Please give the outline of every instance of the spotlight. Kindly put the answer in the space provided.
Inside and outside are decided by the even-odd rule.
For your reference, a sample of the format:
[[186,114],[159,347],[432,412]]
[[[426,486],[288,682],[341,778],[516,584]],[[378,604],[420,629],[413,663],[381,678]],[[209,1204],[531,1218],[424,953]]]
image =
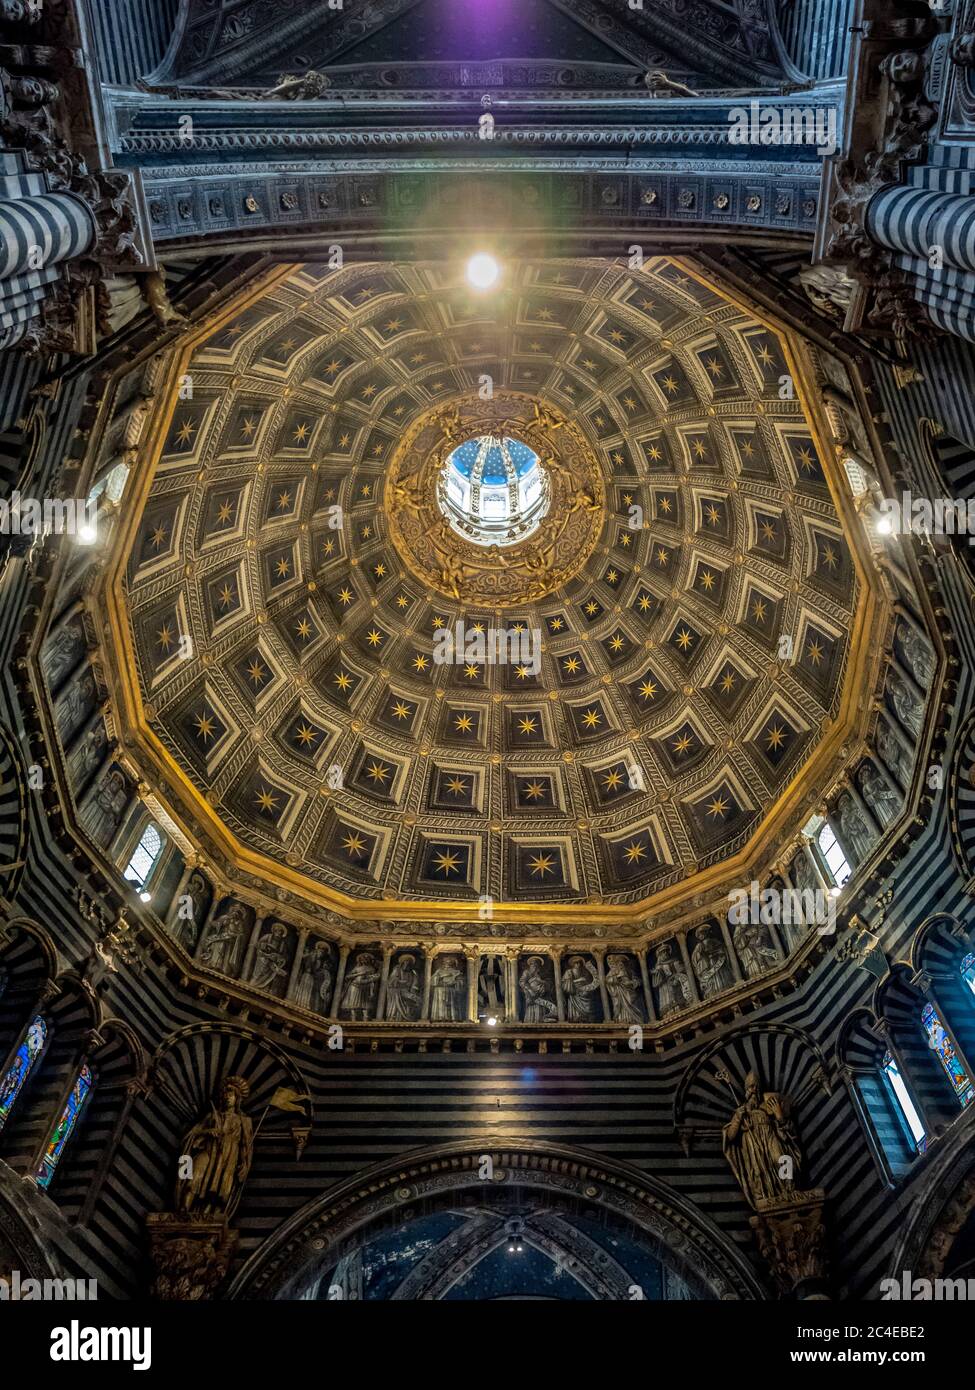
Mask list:
[[152,899],[152,894],[144,890],[139,893],[140,900],[144,903],[150,903]]
[[841,895],[841,888],[837,885],[833,885],[829,890],[830,896],[836,898]]
[[76,537],[78,544],[88,546],[94,544],[97,539],[97,531],[94,525],[88,523],[81,526],[76,533]]
[[467,264],[466,273],[469,283],[476,289],[485,290],[494,285],[500,276],[500,266],[493,256],[482,252],[472,256]]
[[886,535],[892,534],[893,530],[893,522],[889,516],[883,515],[877,523],[877,530],[879,534]]
[[486,1019],[487,1026],[493,1027],[497,1025],[497,1019],[495,1016],[491,1016]]

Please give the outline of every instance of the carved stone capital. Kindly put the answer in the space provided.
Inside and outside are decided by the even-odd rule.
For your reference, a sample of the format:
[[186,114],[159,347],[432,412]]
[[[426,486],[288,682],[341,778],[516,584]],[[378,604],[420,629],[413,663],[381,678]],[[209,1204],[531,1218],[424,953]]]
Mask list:
[[825,1194],[820,1188],[798,1193],[790,1201],[761,1203],[758,1212],[750,1220],[760,1251],[782,1291],[788,1295],[801,1300],[829,1300],[823,1216]]
[[196,1301],[209,1299],[226,1276],[238,1238],[225,1219],[190,1221],[173,1213],[150,1213],[146,1219],[151,1259],[154,1269],[152,1297],[160,1301]]
[[854,90],[848,143],[842,154],[828,163],[827,191],[821,201],[822,215],[816,242],[813,273],[823,274],[827,264],[844,271],[861,289],[846,303],[838,302],[811,280],[806,292],[819,309],[843,318],[845,330],[894,336],[902,342],[911,336],[926,335],[931,327],[918,310],[911,285],[897,266],[894,252],[878,243],[866,230],[866,212],[874,196],[885,186],[901,184],[904,164],[921,160],[937,115],[937,107],[929,97],[926,85],[931,64],[930,41],[937,30],[930,17],[891,16],[891,0],[866,0],[852,59]]

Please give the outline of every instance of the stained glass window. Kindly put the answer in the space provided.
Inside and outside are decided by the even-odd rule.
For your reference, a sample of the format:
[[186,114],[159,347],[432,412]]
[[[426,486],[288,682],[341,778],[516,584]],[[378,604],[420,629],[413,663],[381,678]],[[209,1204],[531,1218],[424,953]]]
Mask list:
[[64,1148],[80,1117],[91,1092],[94,1082],[93,1072],[87,1064],[83,1063],[57,1123],[48,1141],[35,1177],[39,1187],[47,1188],[53,1177]]
[[926,1148],[926,1134],[924,1126],[902,1077],[896,1062],[889,1051],[885,1054],[882,1066],[885,1077],[899,1109],[908,1126],[919,1153],[924,1153]]
[[0,1129],[6,1121],[33,1067],[41,1055],[46,1044],[48,1033],[47,1025],[41,1016],[36,1016],[29,1025],[10,1065],[0,1081]]
[[961,962],[960,970],[962,978],[975,996],[975,951],[965,956]]
[[947,1076],[961,1104],[965,1106],[975,1098],[975,1089],[970,1078],[961,1063],[943,1024],[932,1004],[927,1004],[921,1012],[921,1021],[928,1039],[929,1047],[936,1053]]

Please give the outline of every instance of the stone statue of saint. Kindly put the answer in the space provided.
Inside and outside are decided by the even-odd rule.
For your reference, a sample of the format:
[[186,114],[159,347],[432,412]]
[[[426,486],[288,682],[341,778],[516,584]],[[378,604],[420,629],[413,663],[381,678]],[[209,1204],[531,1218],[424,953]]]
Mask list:
[[897,715],[903,726],[913,733],[916,738],[920,736],[922,724],[922,713],[920,705],[905,683],[897,674],[893,673],[890,680],[890,691]]
[[90,778],[101,764],[104,759],[108,744],[104,723],[100,718],[95,725],[86,732],[78,749],[72,756],[71,762],[72,770],[72,781],[76,789],[84,788]]
[[536,1024],[548,1022],[557,1018],[557,1008],[550,994],[550,986],[545,977],[542,956],[530,956],[520,976],[520,984],[524,1002],[524,1023],[529,1024]]
[[466,999],[467,974],[454,956],[446,956],[435,963],[431,977],[431,991],[430,1016],[432,1021],[455,1022],[465,1020],[467,1016]]
[[901,646],[916,681],[922,689],[927,687],[934,672],[934,662],[928,645],[916,630],[909,623],[902,623],[898,630]]
[[503,958],[496,955],[486,955],[481,958],[478,975],[478,986],[477,993],[479,1010],[490,1016],[504,1016],[506,989],[505,982],[505,963]]
[[874,838],[850,795],[845,794],[840,797],[838,805],[840,828],[845,841],[852,849],[858,861],[861,862],[868,858],[873,846]]
[[128,800],[128,793],[124,776],[119,770],[113,770],[106,776],[86,802],[80,813],[80,821],[95,843],[104,848],[109,844],[117,829]]
[[910,768],[906,764],[905,753],[900,743],[887,724],[883,721],[879,721],[877,727],[877,749],[883,761],[896,780],[905,788],[910,782]]
[[744,921],[736,926],[733,933],[734,945],[746,977],[751,978],[762,974],[776,963],[778,959],[775,949],[771,946],[765,927],[759,923]]
[[267,933],[262,936],[257,945],[251,975],[251,982],[255,987],[274,993],[280,993],[287,982],[288,964],[288,933],[285,925],[279,922],[273,924]]
[[860,782],[864,797],[882,825],[886,826],[900,812],[901,800],[873,765],[867,763],[860,773]]
[[190,1129],[183,1142],[181,1156],[192,1159],[192,1175],[177,1181],[176,1210],[183,1217],[207,1219],[232,1216],[239,1202],[252,1161],[254,1125],[241,1108],[249,1095],[249,1083],[241,1077],[231,1076],[223,1081],[209,1112]]
[[619,954],[609,954],[607,958],[607,967],[605,980],[610,1006],[611,1017],[614,1022],[633,1023],[643,1023],[644,1013],[640,998],[641,982],[635,973],[627,957]]
[[415,965],[416,957],[409,952],[400,957],[392,966],[387,981],[385,1016],[388,1020],[412,1021],[418,1017],[422,1001],[420,977]]
[[79,660],[84,646],[84,637],[76,625],[68,625],[60,630],[50,642],[45,652],[43,660],[49,689],[55,690]]
[[665,942],[657,949],[655,965],[651,977],[651,982],[658,992],[658,1004],[660,1016],[663,1017],[686,1006],[690,1002],[691,994],[690,985],[681,960],[674,953],[674,946],[672,942]]
[[240,955],[247,924],[247,910],[243,904],[232,901],[226,911],[213,922],[210,932],[203,944],[200,953],[200,960],[202,964],[227,975],[236,975],[240,962]]
[[190,899],[192,916],[182,918],[178,913],[173,923],[172,932],[175,940],[189,952],[195,950],[208,899],[208,890],[205,878],[198,870],[194,870],[191,874],[183,894]]
[[820,887],[819,881],[805,851],[800,850],[791,867],[792,876],[796,887],[801,893],[818,891]]
[[59,732],[63,741],[68,741],[93,709],[96,697],[95,681],[90,671],[86,671],[82,676],[73,683],[59,700],[56,709],[56,720]]
[[595,1019],[594,996],[599,990],[598,972],[595,965],[581,956],[575,954],[569,960],[561,980],[568,1022],[589,1022]]
[[745,1080],[745,1098],[721,1133],[723,1151],[748,1202],[755,1209],[760,1202],[788,1200],[796,1194],[802,1159],[797,1137],[790,1121],[791,1102],[787,1096],[773,1092],[762,1092],[757,1074],[750,1071]]
[[355,958],[347,972],[341,1007],[346,1011],[351,1019],[365,1022],[372,1014],[380,975],[375,956],[372,952],[364,952]]
[[728,954],[715,929],[710,926],[704,926],[699,930],[697,943],[692,951],[691,960],[704,998],[709,998],[731,987],[734,981]]
[[305,950],[295,992],[295,1001],[298,1005],[323,1014],[328,1013],[333,977],[331,951],[327,941],[316,941]]

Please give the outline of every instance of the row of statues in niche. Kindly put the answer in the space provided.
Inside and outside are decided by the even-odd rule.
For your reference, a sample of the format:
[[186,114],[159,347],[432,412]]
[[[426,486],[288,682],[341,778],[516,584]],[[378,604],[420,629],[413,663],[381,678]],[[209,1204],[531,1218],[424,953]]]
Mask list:
[[885,685],[883,711],[877,722],[874,753],[858,767],[849,790],[841,792],[831,810],[831,820],[847,858],[854,867],[870,856],[880,836],[901,811],[904,797],[911,784],[917,745],[923,732],[925,703],[936,669],[935,653],[927,639],[913,623],[902,617],[895,629],[892,660]]
[[[916,744],[923,728],[925,692],[930,689],[936,663],[931,645],[914,624],[902,617],[895,631],[892,660],[886,683],[883,711],[877,723],[874,754],[855,773],[850,789],[840,793],[830,816],[849,862],[855,867],[872,853],[879,837],[899,812],[911,782]],[[104,720],[99,710],[97,685],[88,662],[84,628],[76,618],[53,632],[44,647],[43,664],[81,824],[91,840],[105,850],[111,845],[136,794],[135,783],[112,757]],[[272,992],[281,993],[284,972],[277,947],[284,945],[281,933],[262,950],[268,975]],[[799,863],[795,887],[816,889],[816,881],[802,882],[813,871]],[[232,967],[237,948],[231,942],[226,950],[231,962],[214,967],[234,976],[240,972]],[[786,950],[795,948],[795,939],[785,941]],[[199,896],[206,888],[200,875]]]
[[[526,950],[510,960],[503,954],[480,953],[474,965],[477,979],[471,980],[468,956],[445,946],[429,959],[421,948],[355,947],[342,959],[333,943],[315,936],[300,943],[297,929],[274,919],[255,928],[254,909],[232,898],[220,903],[202,934],[194,921],[173,916],[169,930],[201,965],[324,1016],[359,1022],[373,1021],[458,1023],[492,1015],[538,1026],[553,1023],[639,1023],[661,1019],[730,990],[777,967],[795,942],[760,922],[746,921],[724,927],[714,920],[692,928],[681,943],[675,936],[651,948],[643,957],[634,951],[608,949],[602,954],[567,948],[555,953]],[[194,870],[182,900],[199,901],[204,915],[209,888],[202,874]],[[795,934],[809,930],[800,923]]]

